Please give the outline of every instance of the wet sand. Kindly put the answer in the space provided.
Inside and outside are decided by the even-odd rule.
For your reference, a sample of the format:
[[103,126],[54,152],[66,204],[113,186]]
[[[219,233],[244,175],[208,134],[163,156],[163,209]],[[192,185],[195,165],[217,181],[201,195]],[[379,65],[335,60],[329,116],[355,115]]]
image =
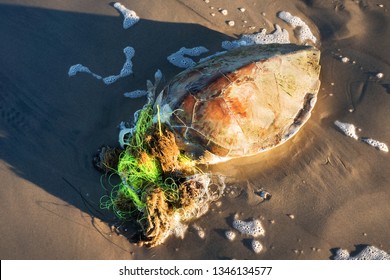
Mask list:
[[[351,123],[358,127],[359,136],[371,137],[390,145],[390,128],[388,117],[390,106],[390,58],[388,52],[390,45],[390,3],[386,1],[211,1],[121,1],[125,6],[137,12],[141,21],[125,31],[122,27],[123,17],[106,1],[20,1],[0,0],[0,11],[0,151],[1,259],[330,259],[335,248],[354,250],[357,245],[370,244],[389,253],[390,211],[390,155],[346,136],[334,124],[335,120]],[[99,209],[99,198],[106,193],[100,183],[101,174],[92,167],[93,155],[102,144],[117,145],[117,124],[130,119],[135,111],[143,105],[144,99],[131,100],[123,97],[124,92],[145,88],[145,81],[152,78],[156,69],[162,69],[166,82],[181,70],[168,63],[166,57],[182,47],[206,46],[211,52],[219,51],[222,40],[233,40],[243,33],[253,33],[263,27],[272,32],[274,22],[292,32],[292,28],[275,16],[282,9],[302,18],[311,28],[319,40],[318,46],[322,53],[321,87],[316,106],[309,121],[295,137],[280,147],[257,156],[234,160],[209,168],[229,176],[228,190],[220,202],[212,204],[209,213],[193,222],[205,231],[206,237],[201,239],[191,224],[184,239],[171,238],[161,246],[151,249],[138,247],[111,230],[110,226],[115,220],[112,214]],[[250,249],[251,237],[238,235],[232,243],[224,237],[225,230],[232,230],[231,222],[236,213],[241,219],[260,218],[266,235],[258,238],[264,249],[259,255]],[[86,74],[68,77],[69,66],[80,63],[103,76],[119,73],[124,61],[123,48],[131,46],[137,51],[133,63],[134,74],[108,86]],[[256,192],[266,189],[273,197],[262,203]],[[228,9],[227,17],[218,12],[218,8]],[[236,25],[232,28],[225,23],[233,19]],[[385,76],[378,80],[375,76],[379,71]],[[340,57],[349,57],[349,62],[343,63]]]

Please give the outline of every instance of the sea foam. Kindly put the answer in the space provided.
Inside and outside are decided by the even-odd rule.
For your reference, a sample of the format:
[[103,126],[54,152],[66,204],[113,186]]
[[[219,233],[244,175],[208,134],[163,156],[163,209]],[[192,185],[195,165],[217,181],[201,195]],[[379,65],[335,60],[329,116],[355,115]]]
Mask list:
[[75,76],[78,73],[86,73],[90,74],[97,79],[102,79],[102,77],[101,76],[94,73],[87,67],[81,64],[77,64],[75,65],[74,65],[69,68],[68,74],[71,78],[71,76]]
[[123,28],[126,29],[130,28],[132,26],[137,23],[140,19],[137,15],[135,11],[128,9],[125,6],[118,2],[115,2],[113,6],[123,15],[124,19],[123,24]]
[[262,29],[260,32],[251,34],[243,34],[238,40],[230,41],[223,41],[221,45],[224,49],[228,50],[236,48],[243,46],[248,46],[256,44],[273,44],[271,43],[285,44],[290,43],[289,34],[287,30],[281,28],[279,25],[275,24],[275,30],[271,33],[267,33],[267,29]]
[[344,134],[356,140],[359,138],[356,133],[356,129],[355,125],[347,123],[339,122],[341,121],[336,120],[334,123]]
[[289,24],[295,29],[300,43],[304,43],[308,41],[313,41],[311,42],[316,43],[317,39],[312,33],[310,29],[306,23],[300,18],[296,16],[294,16],[290,13],[285,11],[281,11],[277,16],[281,19]]
[[252,240],[251,245],[253,251],[257,254],[261,253],[262,249],[263,251],[263,245],[259,242],[261,241],[256,240]]
[[74,76],[78,73],[82,72],[90,74],[95,78],[101,80],[107,85],[111,84],[115,82],[119,79],[130,75],[133,73],[132,66],[133,68],[132,59],[134,56],[135,52],[133,48],[129,46],[123,50],[123,51],[126,57],[126,60],[119,74],[117,75],[112,75],[102,78],[102,76],[94,73],[87,67],[81,64],[77,64],[70,67],[68,71],[68,75],[70,76]]
[[361,141],[379,150],[384,152],[388,152],[389,151],[388,146],[384,143],[374,139],[365,137],[363,137],[362,136]]
[[133,73],[132,66],[133,68],[132,59],[135,55],[135,51],[134,48],[127,46],[123,51],[124,55],[125,53],[126,60],[119,74],[117,75],[113,75],[103,78],[103,82],[107,85],[111,84],[118,80],[120,78],[128,76],[132,74]]
[[234,231],[228,230],[229,231],[225,231],[225,236],[229,241],[233,241],[236,237],[236,233]]
[[131,99],[142,97],[147,95],[148,93],[148,91],[144,90],[135,90],[133,91],[124,93],[124,96],[129,98],[133,98]]
[[[286,29],[282,29],[278,24],[275,24],[275,30],[268,34],[266,29],[263,29],[259,32],[251,34],[243,34],[239,39],[231,41],[224,41],[221,43],[221,47],[226,50],[230,50],[244,46],[248,46],[256,44],[286,44],[290,43],[289,33]],[[288,12],[283,11],[277,14],[279,18],[288,23],[296,30],[299,42],[306,43],[309,41],[316,43],[317,39],[308,26],[303,20],[296,16],[290,15],[292,14]],[[187,56],[198,56],[203,53],[209,51],[204,47],[201,46],[190,49],[183,47],[178,51],[168,56],[168,61],[174,65],[181,68],[189,68],[195,66],[197,62]],[[225,52],[223,51],[198,60],[198,62],[202,62],[208,59],[221,54]]]
[[389,150],[388,146],[384,143],[369,137],[359,137],[356,132],[356,128],[355,125],[341,122],[337,120],[334,123],[344,134],[356,140],[360,140],[365,143],[375,148],[380,151],[386,152],[390,151]]
[[[134,56],[135,52],[132,47],[126,47],[123,51],[126,57],[126,60],[121,70],[120,74],[116,75],[111,75],[103,78],[102,76],[97,74],[93,72],[87,67],[81,64],[77,64],[70,67],[68,73],[69,76],[74,76],[78,73],[82,72],[87,73],[91,75],[95,78],[103,81],[107,85],[111,84],[115,82],[119,79],[123,77],[127,76],[133,73],[132,67],[133,67],[132,61],[131,61]],[[132,26],[138,22],[140,18],[136,15],[135,11],[126,8],[125,6],[118,2],[114,2],[113,7],[116,9],[123,15],[124,19],[123,24],[123,28],[127,29]]]
[[193,57],[198,56],[206,52],[208,52],[208,49],[202,46],[197,46],[199,47],[189,48],[183,47],[179,50],[176,52],[168,56],[167,58],[170,63],[178,67],[183,68],[188,68],[192,67],[196,65],[196,62],[192,59],[188,57],[185,57],[185,55]]
[[333,257],[336,260],[390,260],[390,255],[384,251],[377,248],[373,246],[365,246],[360,252],[351,256],[350,252],[344,249],[338,249]]
[[264,236],[265,232],[265,231],[262,226],[260,221],[256,219],[254,219],[250,221],[247,221],[239,220],[236,216],[232,224],[233,228],[234,228],[243,234],[249,235],[254,237],[263,236]]

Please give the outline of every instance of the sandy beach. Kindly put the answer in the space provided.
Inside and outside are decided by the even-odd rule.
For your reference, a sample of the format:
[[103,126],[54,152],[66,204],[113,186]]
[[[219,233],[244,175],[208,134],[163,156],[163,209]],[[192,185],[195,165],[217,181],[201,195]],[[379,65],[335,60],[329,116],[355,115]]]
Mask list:
[[[390,126],[388,115],[390,111],[390,4],[389,0],[333,1],[295,1],[269,0],[247,1],[122,0],[122,4],[137,13],[141,20],[129,29],[123,29],[123,17],[113,6],[111,1],[94,1],[0,0],[0,210],[0,259],[293,259],[331,259],[338,247],[352,251],[369,244],[390,254],[390,154],[347,136],[335,125],[335,121],[354,124],[359,137],[368,137],[390,145]],[[190,224],[184,239],[171,237],[163,244],[154,248],[139,247],[111,227],[116,220],[113,214],[99,207],[100,199],[106,192],[101,183],[101,174],[93,167],[93,158],[101,145],[118,146],[118,123],[131,120],[135,111],[143,106],[145,98],[131,99],[123,97],[123,93],[145,88],[146,79],[152,79],[157,68],[162,70],[164,84],[182,70],[168,62],[167,56],[184,47],[204,46],[212,53],[222,50],[220,42],[236,40],[242,34],[258,32],[265,27],[270,34],[275,28],[274,23],[289,31],[291,43],[299,43],[292,27],[276,16],[279,11],[287,11],[305,21],[317,38],[316,46],[321,50],[321,85],[316,105],[308,122],[291,140],[272,150],[252,157],[240,158],[209,167],[212,172],[228,176],[225,194],[219,201],[211,204],[208,213]],[[125,60],[123,49],[129,46],[134,47],[133,74],[108,85],[83,72],[69,78],[68,71],[71,66],[80,63],[104,77],[119,73]],[[231,229],[234,216],[243,220],[260,219],[265,235],[255,239],[261,242],[263,249],[258,255],[251,248],[252,237],[238,234],[232,242],[224,234]],[[270,200],[262,201],[259,191],[267,191],[273,196]],[[228,10],[227,16],[220,12],[219,8]],[[205,232],[204,239],[199,234],[199,228]]]

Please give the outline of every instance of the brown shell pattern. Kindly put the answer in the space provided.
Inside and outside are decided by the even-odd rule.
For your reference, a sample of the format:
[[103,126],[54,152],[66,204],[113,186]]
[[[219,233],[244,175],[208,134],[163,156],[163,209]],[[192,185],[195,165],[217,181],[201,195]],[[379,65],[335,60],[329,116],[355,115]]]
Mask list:
[[257,45],[235,49],[197,65],[180,73],[163,89],[161,106],[168,104],[173,113],[169,121],[171,127],[182,140],[200,149],[207,150],[213,154],[222,157],[237,157],[255,154],[279,145],[296,133],[309,117],[316,100],[316,95],[319,89],[320,53],[318,49],[310,46],[302,46],[290,44],[274,44],[270,45]]

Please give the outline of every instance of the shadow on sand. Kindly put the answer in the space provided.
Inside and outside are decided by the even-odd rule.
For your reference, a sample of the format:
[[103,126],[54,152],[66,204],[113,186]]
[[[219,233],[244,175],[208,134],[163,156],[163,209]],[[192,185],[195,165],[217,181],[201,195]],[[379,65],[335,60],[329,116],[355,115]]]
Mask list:
[[[129,120],[135,111],[143,105],[144,99],[134,100],[126,99],[122,94],[127,91],[145,88],[146,79],[151,79],[157,69],[162,69],[166,81],[181,70],[167,63],[166,57],[183,46],[190,47],[204,45],[212,52],[220,50],[221,41],[229,39],[227,36],[196,24],[182,24],[142,20],[127,31],[122,28],[122,17],[118,15],[114,17],[9,5],[0,5],[0,53],[4,54],[0,58],[0,158],[8,164],[14,173],[82,211],[109,223],[114,220],[111,214],[99,209],[99,199],[106,193],[100,182],[101,174],[93,168],[92,160],[97,150],[102,144],[117,145],[118,131],[116,127],[120,122]],[[132,46],[136,52],[133,62],[134,75],[120,80],[114,84],[107,86],[86,73],[69,78],[67,73],[70,66],[79,63],[89,67],[92,71],[104,77],[119,73],[125,60],[123,49],[128,46]],[[41,201],[35,201],[40,207],[47,210]],[[3,184],[2,188],[10,187]]]

